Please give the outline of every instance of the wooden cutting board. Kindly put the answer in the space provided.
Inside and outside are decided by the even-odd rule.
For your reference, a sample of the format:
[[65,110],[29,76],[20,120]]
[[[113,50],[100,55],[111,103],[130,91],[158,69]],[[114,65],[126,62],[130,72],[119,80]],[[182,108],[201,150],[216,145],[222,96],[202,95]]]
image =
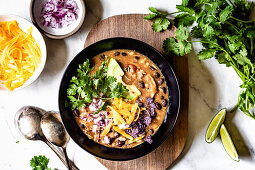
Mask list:
[[[173,131],[166,141],[158,148],[154,151],[147,155],[137,159],[129,161],[110,161],[98,158],[97,158],[103,165],[109,169],[118,170],[143,170],[147,169],[152,170],[159,170],[168,168],[176,159],[182,151],[185,145],[188,128],[188,108],[189,90],[188,85],[189,81],[188,68],[188,61],[186,57],[174,57],[168,56],[166,57],[173,69],[176,74],[179,83],[181,94],[181,105],[179,117],[177,121]],[[152,22],[143,19],[144,14],[127,14],[125,15],[119,15],[110,17],[101,21],[95,25],[88,35],[85,43],[85,47],[97,41],[108,38],[115,37],[128,37],[140,40],[145,42],[149,44],[164,54],[162,47],[163,40],[168,37],[174,35],[175,27],[173,27],[169,30],[159,33],[152,31],[151,26]]]

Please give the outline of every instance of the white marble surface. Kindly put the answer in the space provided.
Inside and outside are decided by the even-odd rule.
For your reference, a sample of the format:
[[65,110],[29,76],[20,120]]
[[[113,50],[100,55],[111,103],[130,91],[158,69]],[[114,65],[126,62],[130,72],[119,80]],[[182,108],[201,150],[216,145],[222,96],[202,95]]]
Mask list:
[[[148,13],[147,7],[153,6],[170,11],[175,11],[175,5],[180,4],[180,0],[85,0],[87,7],[87,14],[85,22],[80,31],[71,37],[64,40],[54,40],[45,38],[48,50],[48,56],[46,66],[41,75],[33,84],[26,88],[12,93],[4,92],[0,92],[0,132],[1,136],[0,145],[1,152],[0,157],[0,169],[5,170],[30,169],[29,164],[29,160],[35,155],[46,155],[50,160],[49,167],[60,169],[65,169],[62,163],[44,143],[25,140],[17,133],[13,123],[14,113],[21,107],[25,105],[33,105],[41,107],[47,110],[58,110],[57,101],[59,83],[64,70],[73,58],[83,47],[85,39],[89,31],[95,23],[102,19],[113,15],[125,13]],[[196,57],[193,51],[189,56],[189,85],[190,90],[189,99],[189,130],[186,145],[182,154],[174,164],[169,168],[179,170],[208,170],[212,169],[249,170],[255,169],[255,137],[254,133],[255,125],[255,121],[249,118],[240,112],[229,114],[227,121],[227,126],[234,140],[240,154],[240,162],[235,162],[231,160],[224,150],[219,137],[213,144],[207,144],[204,139],[204,135],[208,124],[215,112],[223,107],[231,108],[236,103],[239,90],[239,86],[241,82],[232,69],[218,64],[216,60],[212,59],[204,62],[199,62]],[[105,169],[95,158],[84,151],[72,141],[70,141],[67,150],[70,157],[80,169]],[[0,0],[0,14],[13,14],[18,15],[30,20],[29,13],[29,0]]]

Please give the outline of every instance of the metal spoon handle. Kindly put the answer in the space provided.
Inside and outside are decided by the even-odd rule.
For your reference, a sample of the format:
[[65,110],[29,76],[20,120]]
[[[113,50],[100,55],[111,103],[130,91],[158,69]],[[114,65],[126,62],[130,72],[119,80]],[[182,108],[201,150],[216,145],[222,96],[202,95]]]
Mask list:
[[62,147],[64,153],[65,159],[67,163],[68,169],[71,170],[70,164],[69,161],[66,150],[66,147]]
[[79,169],[75,167],[72,163],[70,164],[69,165],[70,161],[69,160],[67,164],[67,160],[66,160],[64,155],[62,154],[64,153],[62,153],[53,146],[50,142],[46,140],[45,142],[55,153],[67,168],[74,170],[79,170]]

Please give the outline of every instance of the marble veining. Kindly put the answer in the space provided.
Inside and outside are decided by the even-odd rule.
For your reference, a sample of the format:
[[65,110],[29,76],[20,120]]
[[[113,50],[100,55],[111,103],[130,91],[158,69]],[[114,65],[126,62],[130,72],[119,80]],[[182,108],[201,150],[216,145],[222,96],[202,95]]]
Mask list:
[[[46,145],[39,141],[38,142],[25,140],[20,136],[15,128],[13,123],[14,115],[19,108],[25,105],[32,105],[41,107],[47,110],[58,110],[57,100],[59,83],[64,71],[68,64],[78,52],[82,50],[87,34],[94,25],[102,19],[118,14],[129,13],[148,13],[148,7],[153,6],[171,12],[175,11],[175,5],[181,3],[181,0],[94,0],[85,0],[87,12],[84,24],[76,34],[64,40],[54,40],[45,37],[48,52],[48,56],[45,68],[40,76],[32,85],[19,91],[11,92],[0,92],[0,131],[2,138],[0,142],[1,153],[0,158],[0,169],[6,170],[29,169],[29,160],[35,155],[45,155],[50,158],[50,167],[60,169],[66,169],[58,158]],[[240,162],[233,162],[226,153],[221,143],[220,138],[218,138],[211,144],[206,143],[204,137],[208,124],[215,113],[223,107],[230,109],[236,104],[241,82],[234,71],[231,69],[219,64],[216,60],[212,59],[205,61],[198,61],[196,55],[196,51],[201,47],[197,46],[188,56],[189,66],[189,130],[186,144],[183,152],[180,156],[169,168],[176,170],[224,170],[228,169],[233,170],[250,170],[255,169],[255,136],[254,134],[255,124],[254,120],[250,119],[239,111],[235,113],[229,113],[227,117],[226,124],[240,155]],[[67,149],[68,155],[76,164],[81,169],[106,169],[92,156],[83,150],[70,139]],[[30,20],[29,13],[29,0],[22,1],[16,0],[0,0],[1,5],[0,8],[1,14],[13,14],[18,15]]]

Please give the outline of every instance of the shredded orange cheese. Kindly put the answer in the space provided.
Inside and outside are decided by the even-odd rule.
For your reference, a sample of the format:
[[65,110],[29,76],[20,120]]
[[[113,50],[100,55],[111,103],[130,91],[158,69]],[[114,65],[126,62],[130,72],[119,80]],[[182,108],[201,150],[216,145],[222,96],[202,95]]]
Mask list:
[[0,84],[3,84],[11,91],[16,88],[22,86],[33,74],[35,70],[41,62],[41,52],[39,47],[32,35],[32,26],[28,29],[27,33],[23,32],[19,27],[16,20],[12,21],[0,22]]
[[[109,111],[113,118],[113,120],[105,129],[102,134],[103,135],[107,135],[105,134],[109,133],[111,127],[116,131],[121,134],[125,137],[129,139],[130,139],[130,143],[135,142],[138,140],[144,138],[139,136],[137,140],[133,140],[133,138],[124,131],[123,128],[126,124],[130,124],[129,125],[134,121],[136,121],[141,113],[141,111],[145,109],[145,108],[140,109],[140,108],[138,105],[138,103],[131,103],[123,101],[122,99],[114,98],[113,102],[111,106],[108,106]],[[138,113],[137,117],[135,119],[135,113]]]

